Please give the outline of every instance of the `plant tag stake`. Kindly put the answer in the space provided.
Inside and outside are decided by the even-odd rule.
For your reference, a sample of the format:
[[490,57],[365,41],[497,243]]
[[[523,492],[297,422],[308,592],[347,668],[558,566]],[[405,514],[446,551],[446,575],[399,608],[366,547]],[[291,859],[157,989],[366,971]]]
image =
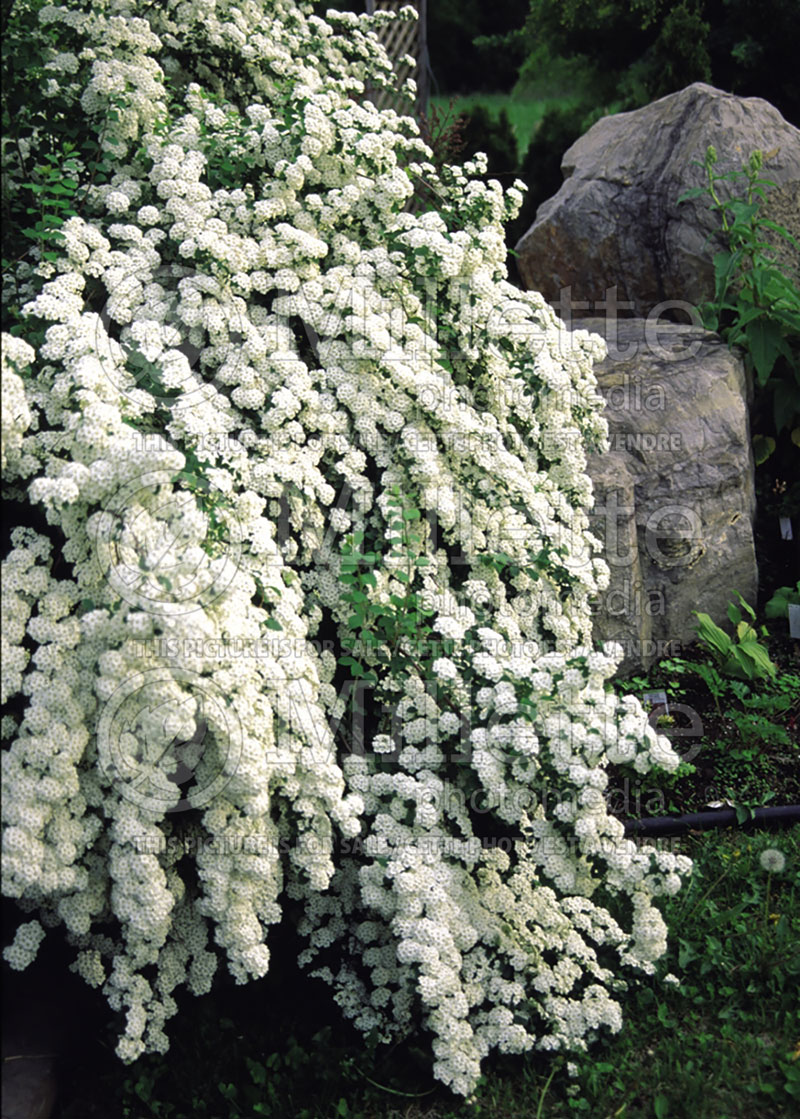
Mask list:
[[643,697],[645,703],[649,705],[651,708],[663,706],[665,710],[665,714],[669,715],[669,710],[667,696],[664,690],[646,692]]
[[791,518],[783,516],[779,518],[781,536],[782,540],[791,541],[793,538]]
[[789,604],[788,609],[790,636],[795,639],[800,640],[800,605],[794,604]]

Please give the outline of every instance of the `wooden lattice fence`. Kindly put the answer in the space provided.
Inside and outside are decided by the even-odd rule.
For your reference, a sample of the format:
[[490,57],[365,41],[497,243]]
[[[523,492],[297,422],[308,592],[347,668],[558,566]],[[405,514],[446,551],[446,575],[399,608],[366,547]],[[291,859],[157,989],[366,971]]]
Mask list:
[[[416,116],[427,114],[429,95],[429,68],[427,44],[427,0],[366,0],[366,10],[369,15],[379,11],[398,12],[401,8],[409,6],[417,9],[418,17],[417,21],[394,21],[379,28],[378,34],[393,64],[396,81],[394,91],[382,88],[369,90],[369,96],[379,109],[392,108],[400,114],[409,114],[412,110],[408,97],[400,91],[408,78],[413,78],[417,85]],[[414,67],[401,60],[407,54],[416,60]]]

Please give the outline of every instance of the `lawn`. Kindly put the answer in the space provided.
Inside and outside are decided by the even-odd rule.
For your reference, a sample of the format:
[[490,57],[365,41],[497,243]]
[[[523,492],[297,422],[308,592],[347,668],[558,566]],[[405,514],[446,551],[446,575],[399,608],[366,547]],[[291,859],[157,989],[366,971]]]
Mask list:
[[432,107],[441,112],[451,108],[450,114],[453,118],[478,106],[486,108],[495,122],[499,119],[501,112],[506,110],[517,147],[518,160],[521,164],[539,124],[547,111],[555,107],[570,108],[579,103],[579,97],[557,96],[541,98],[531,96],[511,97],[506,93],[476,93],[456,96],[435,96],[431,98]]

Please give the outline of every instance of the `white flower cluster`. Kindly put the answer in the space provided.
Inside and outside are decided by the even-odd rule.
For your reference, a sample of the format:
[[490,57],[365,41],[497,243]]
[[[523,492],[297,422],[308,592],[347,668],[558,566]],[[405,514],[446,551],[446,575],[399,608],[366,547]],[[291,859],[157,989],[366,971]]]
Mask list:
[[[84,192],[81,214],[65,222],[59,258],[20,268],[27,320],[45,328],[41,345],[4,338],[3,474],[41,514],[39,529],[16,527],[4,566],[3,698],[16,714],[4,721],[3,890],[50,925],[62,923],[77,951],[74,968],[127,1014],[121,1057],[164,1049],[177,986],[208,992],[220,956],[239,983],[268,970],[267,928],[281,918],[281,892],[303,904],[304,963],[316,960],[345,1014],[388,1039],[421,1016],[434,1035],[435,1074],[459,1093],[470,1094],[490,1049],[583,1048],[601,1027],[619,1029],[622,972],[651,971],[666,944],[654,898],[676,891],[690,863],[625,840],[603,797],[608,762],[674,768],[679,760],[636,703],[607,692],[616,650],[592,648],[590,600],[609,577],[587,529],[591,494],[583,450],[606,437],[591,367],[602,345],[581,331],[569,336],[542,298],[507,284],[503,227],[522,195],[479,180],[484,161],[436,172],[414,122],[363,100],[364,82],[389,81],[390,67],[368,18],[329,12],[329,24],[287,1],[96,0],[90,13],[69,4],[39,10],[53,52],[48,69],[113,156],[113,172]],[[6,956],[20,968],[36,953],[41,927],[23,924]],[[486,818],[514,841],[509,851],[481,844]],[[545,812],[534,792],[546,787],[559,805]]]
[[7,343],[2,350],[2,393],[3,405],[1,417],[2,429],[0,457],[3,471],[12,471],[17,463],[22,444],[22,438],[31,423],[31,415],[26,398],[23,381],[15,370],[30,365],[35,355],[34,350],[26,343],[20,339],[8,335]]
[[11,945],[4,949],[3,956],[13,970],[23,970],[35,959],[40,945],[45,936],[45,932],[40,923],[35,920],[30,922],[23,923],[17,928],[14,940]]

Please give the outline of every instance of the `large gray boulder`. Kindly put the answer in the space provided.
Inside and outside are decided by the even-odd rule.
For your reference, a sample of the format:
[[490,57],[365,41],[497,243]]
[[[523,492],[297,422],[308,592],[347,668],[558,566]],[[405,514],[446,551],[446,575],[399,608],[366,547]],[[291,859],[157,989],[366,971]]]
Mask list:
[[660,323],[657,330],[642,318],[610,321],[593,319],[574,324],[606,336],[610,354],[595,370],[609,426],[610,451],[589,455],[588,470],[596,493],[591,529],[602,543],[611,572],[611,585],[597,600],[594,619],[594,638],[618,641],[626,651],[621,674],[648,668],[656,660],[681,653],[695,638],[695,610],[707,612],[719,624],[727,626],[727,606],[737,589],[751,604],[756,601],[757,573],[752,523],[755,509],[753,466],[748,420],[748,386],[742,361],[715,334],[684,324]]
[[[738,171],[754,150],[761,150],[767,157],[761,176],[778,183],[778,189],[767,192],[766,212],[800,238],[800,131],[785,121],[774,107],[762,99],[736,97],[702,83],[697,83],[637,110],[602,118],[566,152],[561,163],[565,181],[557,194],[539,207],[535,222],[516,246],[518,267],[525,286],[539,291],[567,317],[563,291],[570,289],[568,298],[590,304],[580,309],[583,315],[605,314],[606,292],[613,288],[629,314],[645,316],[663,301],[683,301],[693,306],[714,296],[713,253],[724,247],[718,234],[719,220],[703,197],[678,205],[678,198],[689,188],[705,185],[705,172],[692,161],[702,162],[710,143],[717,149],[717,172]],[[800,264],[794,251],[783,243],[777,251],[782,263],[800,278]],[[676,310],[671,317],[686,322],[686,316]]]

